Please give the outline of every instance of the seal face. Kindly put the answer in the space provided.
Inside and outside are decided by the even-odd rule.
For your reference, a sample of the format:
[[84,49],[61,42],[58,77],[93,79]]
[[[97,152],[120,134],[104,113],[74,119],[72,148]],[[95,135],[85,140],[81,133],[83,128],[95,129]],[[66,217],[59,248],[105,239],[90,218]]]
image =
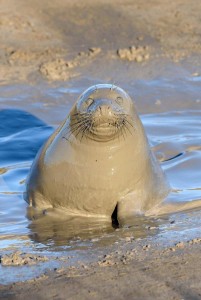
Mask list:
[[[133,125],[131,119],[129,122],[130,116],[130,111],[132,103],[130,97],[121,89],[115,86],[108,85],[104,84],[91,87],[81,95],[77,102],[76,107],[76,113],[71,115],[71,123],[70,134],[74,133],[79,139],[86,138],[105,142],[120,136],[128,133]],[[67,139],[69,136],[67,134]]]
[[165,177],[149,146],[143,127],[130,96],[122,89],[116,86],[108,84],[99,84],[88,89],[80,96],[63,123],[50,137],[38,154],[32,166],[27,182],[26,201],[32,206],[44,209],[60,208],[69,214],[110,218],[116,207],[118,220],[126,219],[127,217],[136,213],[144,213],[163,200],[169,190]]

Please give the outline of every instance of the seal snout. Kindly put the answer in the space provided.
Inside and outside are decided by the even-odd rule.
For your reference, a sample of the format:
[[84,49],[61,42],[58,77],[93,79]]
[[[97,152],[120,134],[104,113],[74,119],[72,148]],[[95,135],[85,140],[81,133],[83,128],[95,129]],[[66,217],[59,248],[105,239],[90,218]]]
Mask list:
[[93,124],[94,128],[98,131],[103,128],[104,128],[106,131],[107,127],[110,132],[112,128],[110,127],[114,127],[117,119],[117,111],[112,103],[109,101],[102,102],[102,101],[96,104],[98,105],[96,106],[92,115]]
[[101,120],[106,121],[106,120],[111,118],[114,117],[114,113],[110,105],[104,104],[100,105],[98,105],[94,112],[94,118],[101,118]]
[[104,116],[105,115],[112,115],[110,106],[106,105],[100,105],[99,104],[98,109],[100,113],[100,114]]

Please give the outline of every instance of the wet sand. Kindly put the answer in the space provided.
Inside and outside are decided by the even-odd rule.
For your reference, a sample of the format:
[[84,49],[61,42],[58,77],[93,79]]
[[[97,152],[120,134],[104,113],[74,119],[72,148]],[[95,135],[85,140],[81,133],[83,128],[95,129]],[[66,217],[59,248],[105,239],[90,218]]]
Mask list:
[[[177,111],[185,111],[193,119],[199,121],[201,108],[200,93],[201,55],[200,21],[201,1],[161,1],[88,0],[83,2],[63,0],[55,1],[25,1],[3,0],[0,7],[0,62],[1,108],[17,108],[30,112],[48,124],[57,126],[66,113],[61,107],[69,109],[72,102],[79,92],[91,84],[105,82],[114,83],[126,89],[136,99],[138,111],[144,114],[174,112],[177,119]],[[79,262],[71,262],[70,266],[61,263],[58,267],[51,266],[51,256],[46,270],[42,267],[42,275],[28,281],[12,280],[18,283],[3,285],[3,275],[0,284],[0,299],[126,299],[201,299],[200,232],[200,210],[176,216],[168,222],[169,226],[164,234],[160,233],[156,236],[147,233],[141,240],[131,234],[117,238],[106,247],[101,246],[95,256],[91,248],[85,248],[85,256],[93,257],[92,261],[83,257]],[[183,151],[171,140],[172,145],[161,142],[160,154],[166,146],[166,158]],[[194,135],[198,142],[196,146],[195,165],[200,166],[200,150],[199,135]],[[199,186],[199,167],[196,173],[190,163],[189,169],[194,175],[190,174],[196,187]],[[179,174],[177,169],[174,177],[188,182],[188,176],[184,177],[182,167]],[[39,234],[35,242],[40,242],[48,237],[43,237],[39,227]],[[156,127],[147,126],[151,138]],[[69,89],[67,101],[63,90],[64,86]],[[184,114],[179,127],[182,133],[183,120],[188,117]],[[146,232],[154,231],[156,226],[149,226]],[[4,173],[3,161],[1,163],[0,175]],[[160,130],[166,130],[172,139],[171,131],[164,127]],[[5,273],[8,266],[0,266]],[[149,115],[143,122],[149,124]],[[32,260],[31,256],[24,255],[25,259]],[[52,130],[44,123],[47,132]],[[185,150],[190,153],[190,143]],[[53,225],[51,234],[55,235],[55,229]],[[57,87],[59,94],[53,92]],[[20,206],[26,206],[19,201]],[[170,229],[174,225],[174,232]],[[38,124],[39,120],[33,120]],[[112,234],[118,235],[118,231]],[[24,272],[30,272],[27,268]],[[48,94],[51,89],[52,95]]]
[[141,239],[134,239],[128,236],[112,246],[108,247],[106,251],[99,251],[99,258],[90,264],[83,260],[77,263],[79,264],[67,267],[54,268],[54,270],[47,269],[42,275],[24,282],[19,282],[6,286],[1,286],[1,299],[81,299],[126,299],[200,299],[201,295],[200,282],[200,254],[201,238],[187,239],[188,234],[182,238],[182,241],[178,242],[178,236],[164,237]]
[[60,0],[56,1],[18,1],[9,0],[1,2],[0,15],[0,36],[1,40],[0,53],[0,79],[3,84],[9,80],[35,82],[44,79],[53,80],[65,80],[81,75],[93,76],[110,81],[113,76],[116,81],[124,80],[130,77],[140,79],[165,74],[174,76],[178,75],[175,64],[179,63],[187,68],[192,74],[196,74],[200,65],[199,57],[201,50],[199,33],[201,29],[200,21],[200,2],[195,0],[190,5],[188,1],[134,1],[123,1],[117,0],[79,1]]

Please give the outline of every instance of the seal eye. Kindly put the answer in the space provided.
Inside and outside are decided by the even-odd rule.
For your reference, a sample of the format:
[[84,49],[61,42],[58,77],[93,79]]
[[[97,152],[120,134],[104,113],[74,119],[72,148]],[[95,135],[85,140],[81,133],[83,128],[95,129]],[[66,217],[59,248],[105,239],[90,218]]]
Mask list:
[[117,97],[116,100],[116,101],[120,106],[123,102],[123,98],[121,97]]
[[85,104],[88,108],[94,101],[94,99],[90,98],[88,98],[85,102]]

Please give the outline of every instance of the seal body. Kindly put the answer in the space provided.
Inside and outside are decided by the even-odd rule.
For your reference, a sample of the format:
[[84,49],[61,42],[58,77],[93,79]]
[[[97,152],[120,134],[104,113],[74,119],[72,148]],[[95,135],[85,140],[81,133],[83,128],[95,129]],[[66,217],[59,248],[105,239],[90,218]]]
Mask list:
[[145,213],[163,200],[168,193],[169,187],[159,164],[155,158],[149,146],[148,141],[132,100],[126,92],[119,87],[107,84],[102,84],[91,87],[80,96],[62,125],[53,133],[38,154],[33,164],[27,181],[26,200],[30,205],[40,209],[60,208],[69,214],[110,218],[116,207],[118,220],[123,219],[136,213]]

